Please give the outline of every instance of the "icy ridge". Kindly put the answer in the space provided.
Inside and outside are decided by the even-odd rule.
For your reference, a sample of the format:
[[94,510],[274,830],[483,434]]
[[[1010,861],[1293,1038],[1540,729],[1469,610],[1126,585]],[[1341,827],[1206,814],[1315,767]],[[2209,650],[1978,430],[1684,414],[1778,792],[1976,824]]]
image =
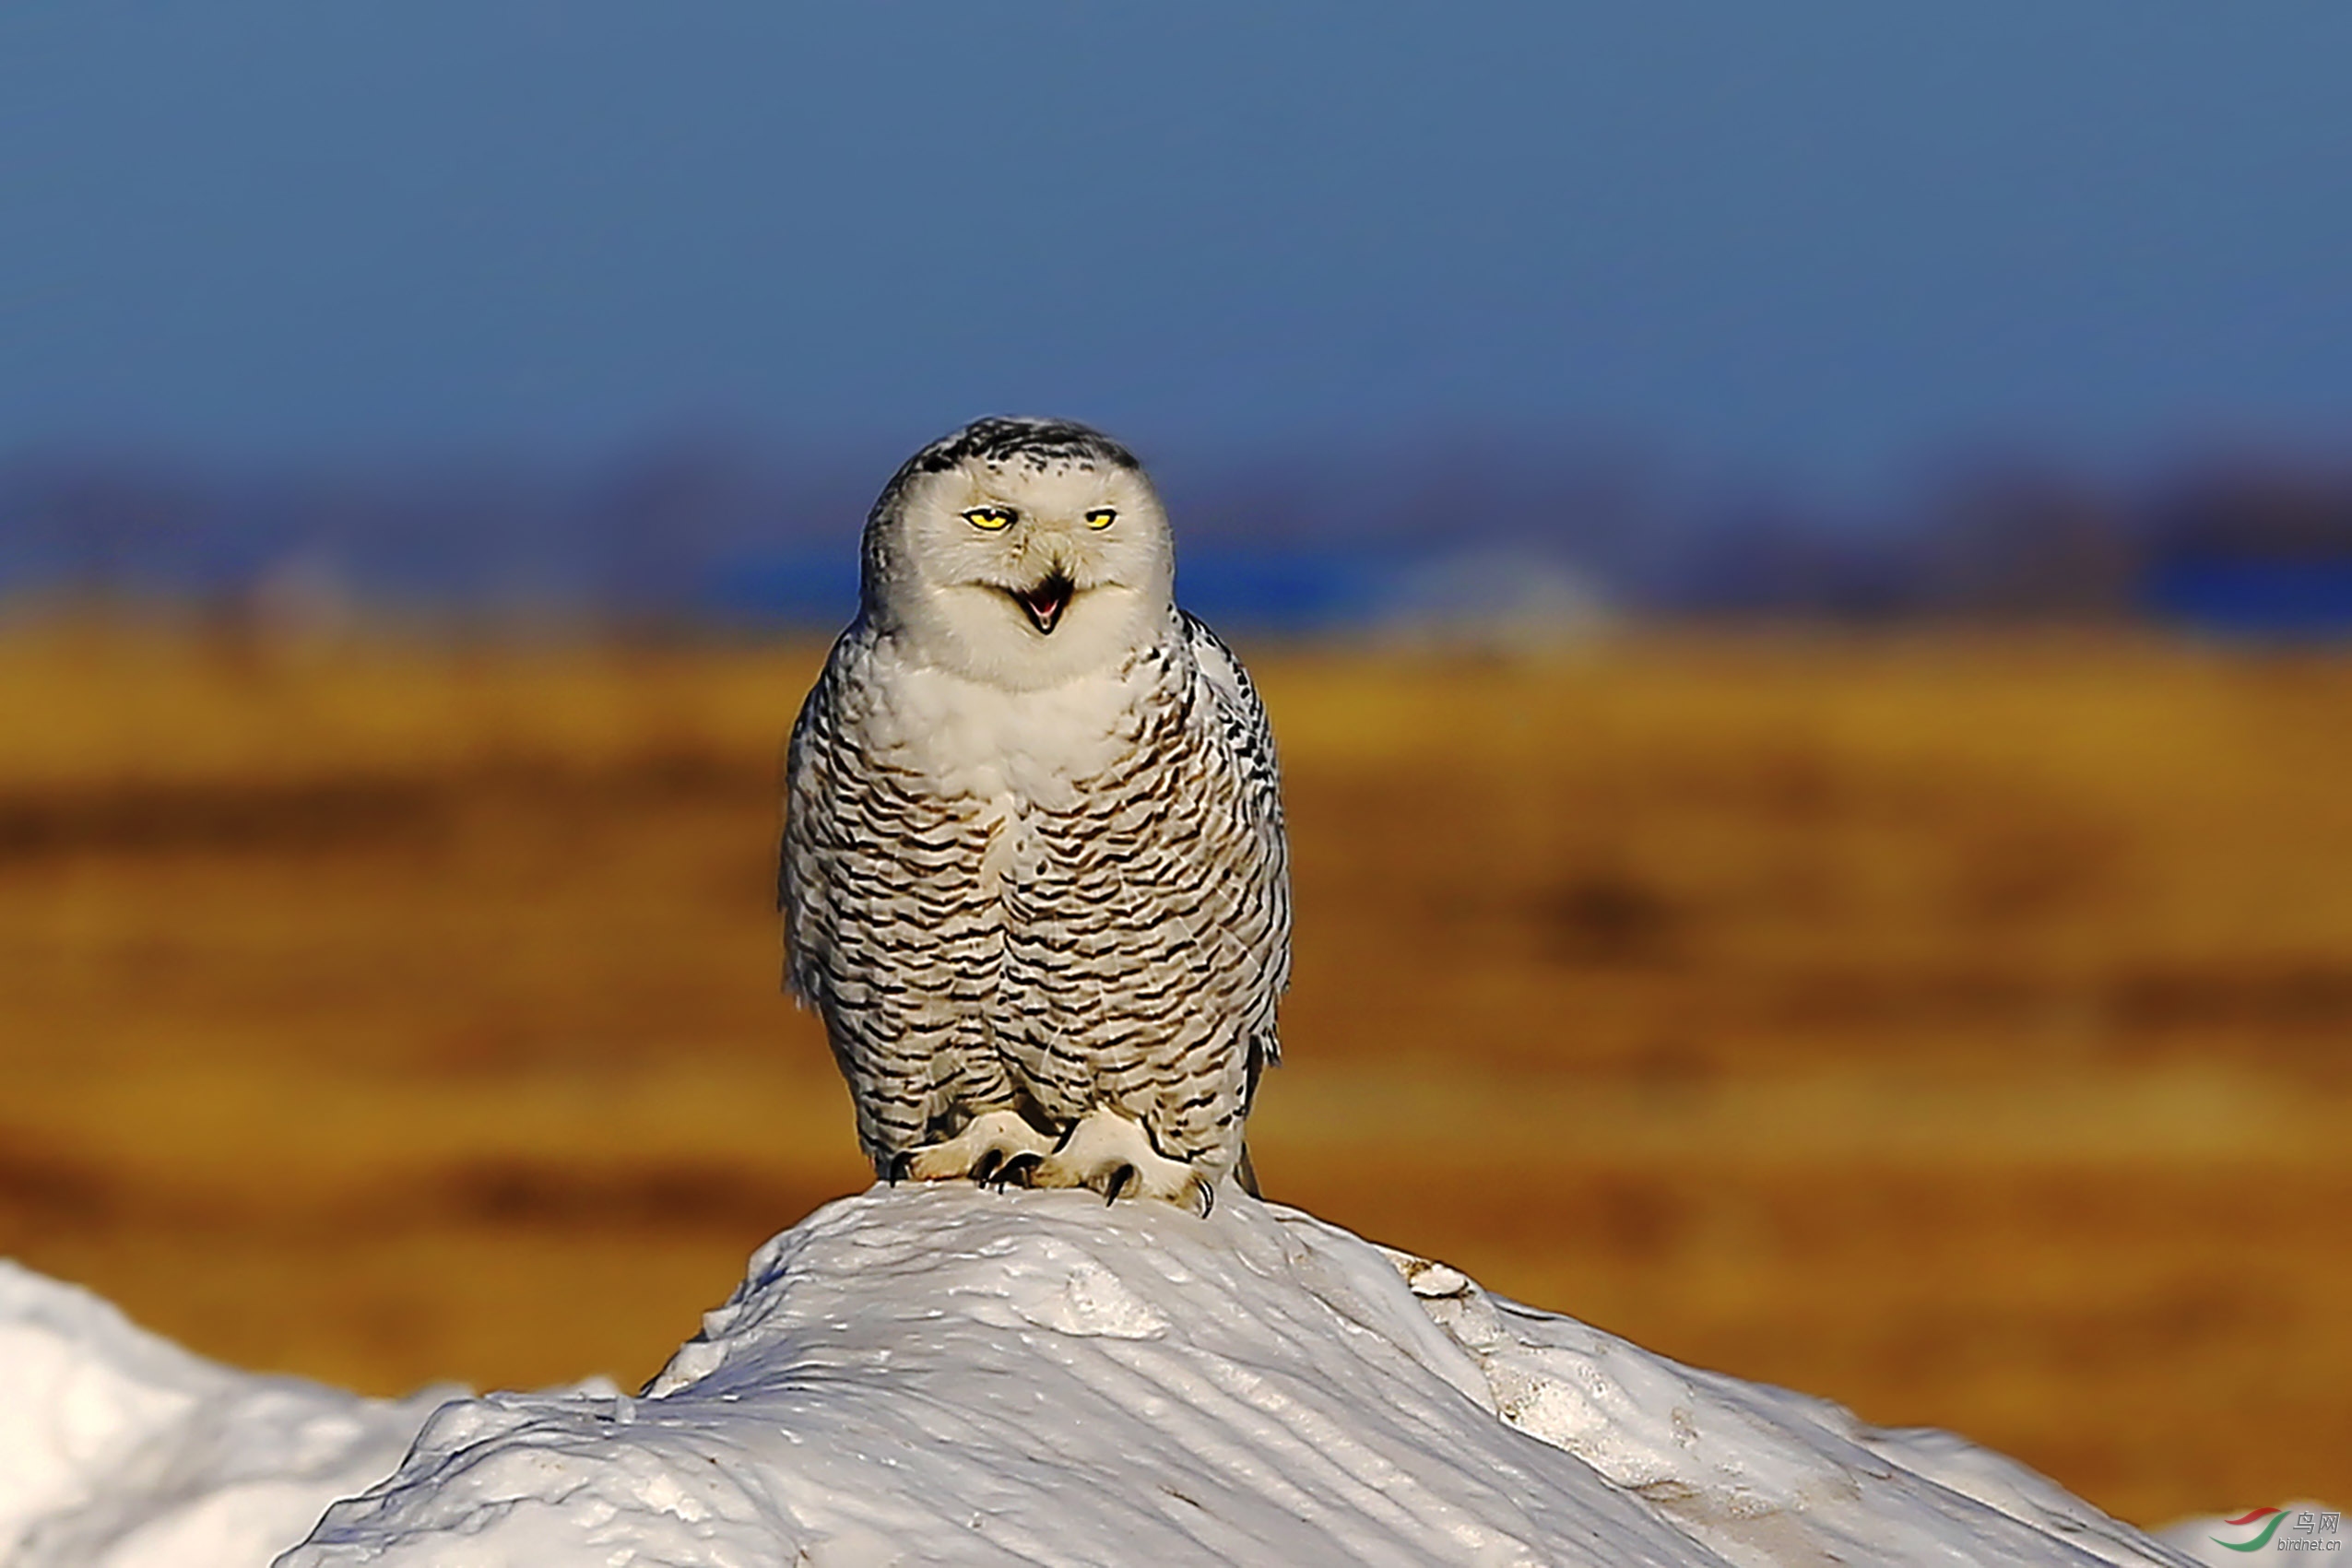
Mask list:
[[1286,1563],[1639,1564],[2187,1564],[2192,1561],[2011,1462],[1939,1432],[1873,1431],[1826,1402],[1677,1365],[1590,1327],[1495,1297],[1448,1267],[1382,1250],[1298,1211],[1234,1198],[1205,1219],[1146,1202],[1106,1208],[1082,1192],[997,1193],[960,1185],[878,1190],[832,1204],[761,1248],[744,1282],[640,1397],[500,1395],[447,1405],[425,1426],[397,1473],[362,1497],[335,1505],[278,1568],[614,1565]]
[[431,1389],[402,1402],[371,1400],[301,1380],[242,1373],[206,1362],[132,1326],[110,1303],[0,1258],[0,1563],[11,1568],[187,1568],[263,1563],[301,1538],[330,1503],[376,1482],[396,1466],[431,1409],[460,1390]]

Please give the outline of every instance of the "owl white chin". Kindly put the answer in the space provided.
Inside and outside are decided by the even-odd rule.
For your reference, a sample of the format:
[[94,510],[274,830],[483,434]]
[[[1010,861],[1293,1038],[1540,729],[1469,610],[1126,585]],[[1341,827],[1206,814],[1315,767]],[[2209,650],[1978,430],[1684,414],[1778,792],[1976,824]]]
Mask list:
[[1164,636],[1173,600],[1164,590],[1153,594],[1119,584],[1074,586],[1043,630],[1015,593],[991,584],[925,585],[900,606],[899,637],[904,649],[928,664],[975,681],[1010,690],[1040,690],[1117,667],[1135,651]]

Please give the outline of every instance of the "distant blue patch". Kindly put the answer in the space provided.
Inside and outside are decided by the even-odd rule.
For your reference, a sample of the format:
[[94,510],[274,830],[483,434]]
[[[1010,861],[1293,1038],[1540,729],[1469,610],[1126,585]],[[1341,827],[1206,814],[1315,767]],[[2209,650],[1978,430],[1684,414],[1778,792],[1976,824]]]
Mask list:
[[1315,633],[1364,625],[1377,619],[1393,603],[1405,563],[1378,555],[1293,549],[1244,551],[1229,550],[1194,551],[1180,558],[1176,596],[1186,607],[1216,628],[1279,632]]
[[2271,559],[2184,555],[2158,561],[2146,581],[2144,602],[2149,613],[2160,619],[2223,635],[2302,640],[2352,637],[2352,558]]
[[692,605],[699,615],[718,624],[758,629],[795,628],[837,631],[854,619],[859,604],[860,565],[856,548],[794,550],[737,557],[716,562],[703,574]]

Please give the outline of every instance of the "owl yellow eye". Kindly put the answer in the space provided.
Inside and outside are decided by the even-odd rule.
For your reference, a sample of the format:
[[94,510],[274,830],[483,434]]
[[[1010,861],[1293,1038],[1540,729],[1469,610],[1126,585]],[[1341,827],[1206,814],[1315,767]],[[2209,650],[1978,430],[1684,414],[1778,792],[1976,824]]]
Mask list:
[[1105,507],[1090,510],[1084,513],[1084,520],[1091,528],[1098,530],[1108,527],[1115,520],[1117,515],[1115,509]]
[[1000,506],[983,506],[967,510],[961,514],[975,526],[990,531],[1001,530],[1014,522],[1017,514],[1012,509]]

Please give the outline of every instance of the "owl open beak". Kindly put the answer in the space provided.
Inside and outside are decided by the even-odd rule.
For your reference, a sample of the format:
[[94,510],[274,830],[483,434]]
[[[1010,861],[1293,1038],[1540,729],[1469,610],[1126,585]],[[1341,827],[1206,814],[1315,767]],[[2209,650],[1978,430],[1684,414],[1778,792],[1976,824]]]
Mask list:
[[1051,635],[1074,592],[1074,585],[1068,576],[1058,571],[1029,589],[1009,591],[1040,633]]

